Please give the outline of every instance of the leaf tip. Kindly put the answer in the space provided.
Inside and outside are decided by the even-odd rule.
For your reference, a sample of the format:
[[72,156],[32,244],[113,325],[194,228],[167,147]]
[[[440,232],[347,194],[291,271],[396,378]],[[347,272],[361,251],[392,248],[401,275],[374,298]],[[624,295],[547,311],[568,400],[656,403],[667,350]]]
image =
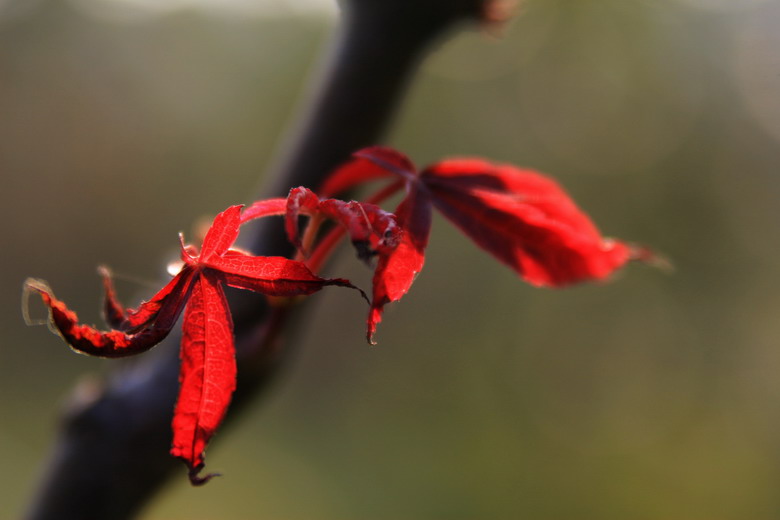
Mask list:
[[29,276],[24,282],[23,287],[24,291],[27,292],[35,291],[40,293],[41,292],[51,293],[52,292],[47,282],[41,279],[34,278]]
[[22,313],[25,324],[29,326],[49,324],[49,318],[33,319],[30,314],[29,304],[30,305],[29,299],[32,292],[37,292],[43,298],[44,303],[48,305],[48,301],[52,298],[52,291],[48,284],[43,280],[29,277],[23,282],[22,305]]
[[195,487],[198,487],[203,485],[210,481],[214,477],[223,476],[219,473],[209,473],[203,476],[199,475],[200,471],[205,467],[202,463],[198,465],[190,468],[188,472],[188,475],[191,485]]
[[377,328],[377,324],[381,321],[382,317],[382,311],[383,305],[379,306],[372,305],[367,319],[367,325],[366,338],[369,345],[374,346],[378,344],[374,338]]
[[665,273],[670,274],[676,271],[674,264],[668,257],[645,246],[639,245],[629,245],[629,259],[633,261],[639,261],[654,268],[658,269]]
[[417,173],[417,168],[408,156],[392,148],[386,146],[376,145],[359,150],[352,154],[354,158],[367,160],[387,171],[395,174],[405,179],[410,179],[416,177]]

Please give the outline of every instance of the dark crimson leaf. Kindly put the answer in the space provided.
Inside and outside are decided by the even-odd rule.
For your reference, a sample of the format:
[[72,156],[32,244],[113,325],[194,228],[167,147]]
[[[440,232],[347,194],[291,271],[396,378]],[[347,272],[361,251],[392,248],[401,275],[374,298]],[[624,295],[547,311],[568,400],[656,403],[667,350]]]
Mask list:
[[363,183],[396,175],[409,179],[415,175],[416,168],[409,158],[403,154],[391,148],[380,146],[373,146],[361,150],[353,154],[353,159],[340,167],[328,177],[318,191],[319,195],[328,197],[343,192]]
[[477,244],[513,269],[531,284],[546,286],[562,286],[582,281],[603,279],[630,260],[630,248],[621,242],[603,237],[586,214],[582,212],[556,182],[536,172],[479,160],[447,160],[434,165],[422,172],[420,179],[429,189],[433,203],[442,213]]

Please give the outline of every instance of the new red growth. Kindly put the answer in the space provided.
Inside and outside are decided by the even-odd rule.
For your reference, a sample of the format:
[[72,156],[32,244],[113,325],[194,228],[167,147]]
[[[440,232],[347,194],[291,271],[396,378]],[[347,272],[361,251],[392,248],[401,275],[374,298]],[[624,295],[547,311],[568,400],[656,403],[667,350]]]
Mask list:
[[[371,344],[386,304],[402,299],[423,267],[434,207],[478,245],[534,285],[559,287],[583,281],[604,279],[631,259],[651,259],[649,251],[603,237],[592,222],[554,181],[538,173],[480,159],[447,159],[419,171],[405,155],[386,147],[372,147],[357,152],[353,159],[328,177],[317,194],[302,186],[291,190],[288,197],[258,201],[242,211],[242,206],[232,206],[216,216],[199,250],[182,242],[181,255],[184,263],[179,273],[158,293],[135,309],[126,309],[117,301],[108,271],[102,269],[105,291],[104,315],[112,330],[104,332],[78,322],[78,317],[54,296],[44,281],[27,279],[25,289],[38,293],[49,309],[51,323],[73,349],[92,356],[121,357],[146,351],[166,337],[184,310],[181,350],[180,391],[174,413],[172,454],[186,462],[192,484],[205,484],[214,474],[200,476],[207,444],[224,417],[235,387],[236,369],[232,320],[223,285],[254,291],[273,297],[308,295],[330,285],[355,288],[347,279],[320,278],[316,273],[343,237],[348,234],[359,258],[368,263],[377,256],[367,326],[367,337]],[[274,215],[283,216],[288,238],[300,251],[295,259],[254,256],[232,248],[243,222]],[[364,202],[348,202],[328,197],[381,178],[390,182]],[[392,214],[381,209],[378,204],[402,189],[405,195]],[[326,218],[337,224],[321,238],[318,233]],[[301,215],[309,218],[303,233],[299,229]]]
[[[587,215],[580,210],[556,182],[536,172],[478,159],[450,159],[434,164],[419,172],[405,155],[384,147],[372,147],[357,152],[353,161],[338,170],[323,184],[322,192],[329,194],[346,190],[367,179],[389,178],[398,189],[404,187],[406,195],[396,209],[396,220],[405,233],[397,248],[381,254],[374,276],[372,305],[368,320],[368,337],[371,342],[385,304],[401,299],[422,267],[430,230],[432,207],[437,209],[480,247],[508,266],[533,285],[559,287],[583,281],[604,279],[631,259],[647,259],[648,251],[602,236]],[[386,190],[383,196],[392,194]]]
[[199,253],[194,246],[182,245],[183,268],[156,296],[136,309],[125,309],[117,302],[108,273],[103,270],[106,292],[105,317],[114,330],[104,332],[85,325],[79,325],[77,316],[51,294],[44,282],[28,279],[26,287],[39,293],[50,310],[51,321],[65,341],[76,351],[100,357],[123,357],[148,350],[168,335],[184,308],[181,348],[180,389],[173,420],[173,445],[170,453],[186,461],[192,484],[203,484],[214,475],[198,476],[204,465],[203,453],[208,442],[223,418],[235,387],[236,372],[232,320],[223,289],[224,284],[273,296],[286,297],[311,294],[329,285],[354,287],[348,280],[319,278],[302,263],[282,257],[258,257],[230,248],[238,236],[241,219],[241,206],[232,206],[217,216],[205,237]]

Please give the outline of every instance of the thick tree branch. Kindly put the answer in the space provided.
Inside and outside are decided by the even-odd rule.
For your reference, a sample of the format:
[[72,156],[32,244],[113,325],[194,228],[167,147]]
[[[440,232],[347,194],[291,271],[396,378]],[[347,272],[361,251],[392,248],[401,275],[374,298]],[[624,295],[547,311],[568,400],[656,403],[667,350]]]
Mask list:
[[[106,520],[133,518],[175,470],[180,469],[181,478],[186,478],[184,468],[167,454],[171,440],[170,423],[178,386],[178,335],[173,335],[151,353],[114,371],[105,382],[81,383],[74,392],[41,485],[34,497],[27,518],[31,520],[93,519]],[[379,141],[395,112],[406,85],[429,43],[458,21],[479,18],[488,0],[353,0],[346,3],[346,12],[339,38],[322,77],[277,166],[273,169],[266,195],[284,195],[290,187],[301,185],[316,186],[331,169],[347,158],[352,151]],[[288,311],[270,311],[255,297],[241,295],[230,300],[234,315],[239,367],[239,384],[228,417],[232,417],[271,380],[278,368],[281,354],[290,347],[284,335],[294,327],[285,327]],[[288,247],[282,237],[259,224],[245,243],[258,254],[281,253]]]

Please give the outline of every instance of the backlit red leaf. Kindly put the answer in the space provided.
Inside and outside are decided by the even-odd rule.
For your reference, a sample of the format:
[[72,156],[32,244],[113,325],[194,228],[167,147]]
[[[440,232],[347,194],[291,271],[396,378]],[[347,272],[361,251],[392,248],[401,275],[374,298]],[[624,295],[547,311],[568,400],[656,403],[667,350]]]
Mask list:
[[431,202],[425,187],[413,186],[396,210],[396,218],[403,231],[400,241],[396,247],[380,255],[373,279],[373,296],[367,324],[367,340],[372,343],[377,324],[380,322],[384,306],[388,303],[399,300],[410,288],[416,276],[422,269],[424,262],[424,252],[427,245],[431,224]]
[[[372,147],[353,154],[356,158],[336,172],[325,186],[326,191],[350,187],[358,182],[383,176],[375,167],[385,171],[385,176],[394,176],[405,184],[407,195],[395,213],[405,234],[398,247],[381,255],[374,276],[373,301],[368,321],[368,337],[372,337],[385,304],[400,299],[409,288],[417,272],[422,268],[430,221],[430,205],[434,206],[478,245],[509,266],[533,285],[562,286],[582,281],[604,279],[629,260],[655,258],[647,250],[632,248],[621,242],[603,237],[587,215],[581,211],[555,181],[536,172],[476,159],[445,160],[426,169],[418,175],[409,159],[401,153],[382,147]],[[379,193],[374,198],[383,199],[397,188],[397,182]]]
[[360,184],[374,180],[396,176],[409,178],[415,175],[416,168],[407,156],[391,148],[380,146],[373,146],[361,150],[353,154],[353,159],[344,164],[328,177],[318,191],[319,195],[328,197],[350,189]]
[[623,243],[602,237],[588,216],[580,210],[558,184],[541,174],[507,165],[498,165],[479,160],[449,160],[437,164],[425,170],[420,177],[430,191],[434,205],[461,230],[481,247],[509,266],[533,285],[560,286],[587,280],[603,279],[627,262],[630,256],[630,249]]
[[204,465],[204,451],[210,439],[223,419],[235,387],[236,369],[233,339],[232,321],[219,274],[213,271],[204,271],[195,283],[184,315],[183,332],[180,354],[181,359],[180,390],[174,414],[173,425],[174,436],[171,454],[184,460],[190,468],[190,481],[196,485],[204,484],[214,475],[198,476]]
[[[588,216],[582,212],[556,182],[538,173],[476,159],[444,160],[418,173],[409,158],[395,150],[377,146],[358,151],[352,160],[327,179],[319,195],[303,187],[292,189],[288,197],[258,201],[242,212],[242,206],[232,206],[216,216],[199,249],[181,241],[182,269],[166,286],[136,309],[125,309],[117,300],[108,270],[102,270],[105,293],[104,315],[114,330],[104,331],[78,323],[77,316],[55,297],[43,281],[28,279],[25,291],[38,293],[49,310],[50,320],[59,333],[75,350],[100,357],[122,357],[149,349],[167,335],[185,307],[181,348],[180,392],[173,419],[174,438],[171,453],[187,462],[192,484],[205,484],[213,475],[200,476],[208,443],[224,417],[235,388],[236,371],[232,320],[222,285],[226,285],[283,298],[312,294],[331,284],[359,290],[347,280],[322,278],[315,273],[346,233],[367,264],[377,255],[366,335],[371,343],[386,304],[402,299],[423,267],[434,206],[472,240],[532,284],[558,287],[582,281],[604,279],[630,259],[657,260],[650,251],[603,237]],[[271,215],[285,216],[285,227],[290,241],[300,249],[297,259],[255,256],[233,248],[241,223]],[[321,198],[382,177],[393,181],[364,202]],[[377,205],[403,188],[406,193],[393,215]],[[320,225],[327,218],[338,225],[319,238]],[[309,216],[308,228],[299,238],[299,217]]]
[[217,215],[207,233],[203,241],[200,254],[200,261],[206,261],[210,259],[214,256],[222,255],[232,246],[239,234],[239,227],[241,223],[241,205],[235,205]]
[[235,251],[231,251],[220,257],[214,258],[206,264],[210,268],[218,270],[224,275],[226,283],[231,286],[254,291],[271,296],[286,297],[311,294],[329,285],[341,286],[355,288],[348,280],[340,279],[323,279],[312,273],[304,263],[281,257],[254,257]]
[[[237,237],[242,219],[241,206],[232,206],[216,216],[204,239],[200,252],[194,246],[181,243],[183,268],[163,289],[136,309],[125,309],[116,298],[109,271],[102,269],[106,299],[104,311],[107,322],[117,330],[103,331],[78,323],[77,316],[55,297],[43,281],[29,279],[25,284],[25,291],[38,293],[49,309],[51,322],[66,342],[77,351],[100,357],[122,357],[146,350],[158,343],[169,333],[186,304],[181,350],[180,392],[173,421],[174,439],[171,453],[187,462],[191,483],[204,484],[212,475],[198,476],[204,465],[203,454],[210,439],[226,413],[235,385],[236,370],[234,356],[232,321],[222,286],[226,284],[272,296],[286,297],[311,294],[329,285],[355,288],[348,280],[319,278],[301,262],[279,257],[256,257],[242,251],[230,249]],[[248,219],[286,212],[287,201],[282,198],[253,204],[246,215]]]
[[277,216],[284,215],[286,211],[287,199],[285,198],[275,198],[271,199],[266,199],[258,201],[246,208],[244,210],[241,215],[241,222],[242,224],[254,219],[270,216],[279,215]]
[[68,309],[65,303],[55,298],[46,284],[40,280],[28,279],[25,283],[26,290],[38,292],[43,302],[49,309],[51,323],[66,342],[76,351],[98,357],[115,358],[130,356],[150,349],[167,336],[174,325],[183,307],[189,292],[193,277],[192,271],[188,269],[183,271],[171,282],[176,291],[171,291],[163,298],[153,314],[145,319],[144,324],[131,334],[119,330],[101,331],[91,326],[79,324],[76,313]]

